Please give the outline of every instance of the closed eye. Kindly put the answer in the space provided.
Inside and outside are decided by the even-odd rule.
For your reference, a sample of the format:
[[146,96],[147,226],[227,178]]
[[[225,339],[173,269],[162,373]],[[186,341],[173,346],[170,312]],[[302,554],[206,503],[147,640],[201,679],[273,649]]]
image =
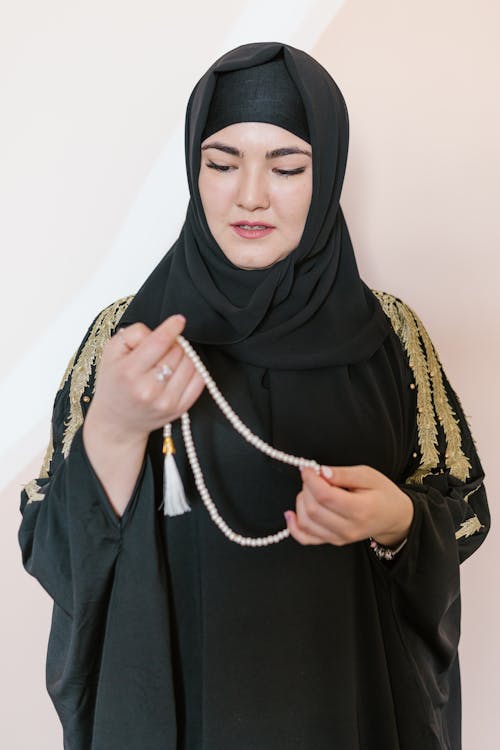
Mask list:
[[305,170],[305,167],[300,167],[302,168],[298,168],[291,170],[275,169],[274,171],[279,174],[283,176],[290,176],[298,174],[302,174]]
[[[276,168],[273,171],[281,176],[287,177],[295,175],[304,173],[306,167],[295,168],[297,169],[288,170]],[[221,172],[227,172],[232,169],[235,169],[236,167],[229,165],[221,165],[216,163],[212,161],[207,162],[207,167],[214,169]]]
[[228,165],[220,165],[210,161],[211,162],[207,162],[207,166],[210,168],[217,170],[217,171],[226,172],[233,168],[232,166]]

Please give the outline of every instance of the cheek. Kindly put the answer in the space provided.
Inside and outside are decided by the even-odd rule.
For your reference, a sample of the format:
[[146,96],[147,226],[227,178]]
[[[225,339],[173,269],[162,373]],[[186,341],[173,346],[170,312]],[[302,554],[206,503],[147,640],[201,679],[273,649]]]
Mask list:
[[300,225],[300,230],[302,231],[304,227],[308,214],[311,202],[312,194],[312,185],[309,181],[298,197],[296,205],[296,210],[297,224]]
[[206,218],[209,225],[216,221],[221,219],[227,212],[227,207],[230,200],[230,191],[228,183],[221,180],[213,179],[209,176],[205,176],[201,175],[199,181],[199,190],[202,203]]
[[277,191],[274,197],[274,206],[276,211],[285,223],[293,232],[303,228],[307,217],[311,200],[312,190],[311,185],[307,183],[298,189],[292,186],[289,189]]

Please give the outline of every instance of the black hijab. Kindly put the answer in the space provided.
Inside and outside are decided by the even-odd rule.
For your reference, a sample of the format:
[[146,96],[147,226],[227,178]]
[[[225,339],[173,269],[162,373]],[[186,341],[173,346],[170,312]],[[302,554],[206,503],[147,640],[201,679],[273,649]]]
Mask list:
[[262,64],[217,74],[216,83],[202,137],[202,141],[218,131],[234,123],[251,122],[270,123],[285,129],[309,143],[310,139],[307,117],[299,91],[287,69],[282,55]]
[[[153,328],[170,314],[183,313],[187,320],[185,335],[192,343],[217,347],[237,361],[277,370],[303,370],[360,362],[369,358],[382,344],[391,327],[379,304],[359,275],[347,226],[339,203],[348,152],[348,114],[342,94],[326,70],[305,52],[280,43],[256,43],[240,46],[219,58],[194,87],[187,106],[185,134],[186,162],[190,196],[186,219],[179,237],[141,288],[125,315],[123,324],[140,320]],[[201,143],[219,74],[261,65],[282,56],[286,68],[301,96],[306,115],[313,157],[313,189],[311,203],[300,244],[287,257],[267,269],[243,270],[232,264],[217,245],[207,225],[198,188]]]

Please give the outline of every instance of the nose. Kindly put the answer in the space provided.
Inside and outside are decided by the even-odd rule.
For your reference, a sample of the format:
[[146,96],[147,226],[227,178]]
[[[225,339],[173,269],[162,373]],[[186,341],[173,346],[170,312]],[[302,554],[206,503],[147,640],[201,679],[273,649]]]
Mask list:
[[252,211],[269,208],[270,203],[269,194],[269,188],[266,175],[257,170],[248,170],[240,169],[240,176],[236,198],[236,205],[241,208]]

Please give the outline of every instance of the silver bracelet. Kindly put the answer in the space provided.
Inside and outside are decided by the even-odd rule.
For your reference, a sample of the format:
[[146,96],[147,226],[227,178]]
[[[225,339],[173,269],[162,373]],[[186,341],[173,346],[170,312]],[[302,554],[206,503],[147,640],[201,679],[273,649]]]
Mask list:
[[371,537],[370,538],[370,546],[371,548],[379,559],[392,560],[396,555],[405,545],[407,541],[407,537],[399,544],[397,548],[392,548],[381,544]]

